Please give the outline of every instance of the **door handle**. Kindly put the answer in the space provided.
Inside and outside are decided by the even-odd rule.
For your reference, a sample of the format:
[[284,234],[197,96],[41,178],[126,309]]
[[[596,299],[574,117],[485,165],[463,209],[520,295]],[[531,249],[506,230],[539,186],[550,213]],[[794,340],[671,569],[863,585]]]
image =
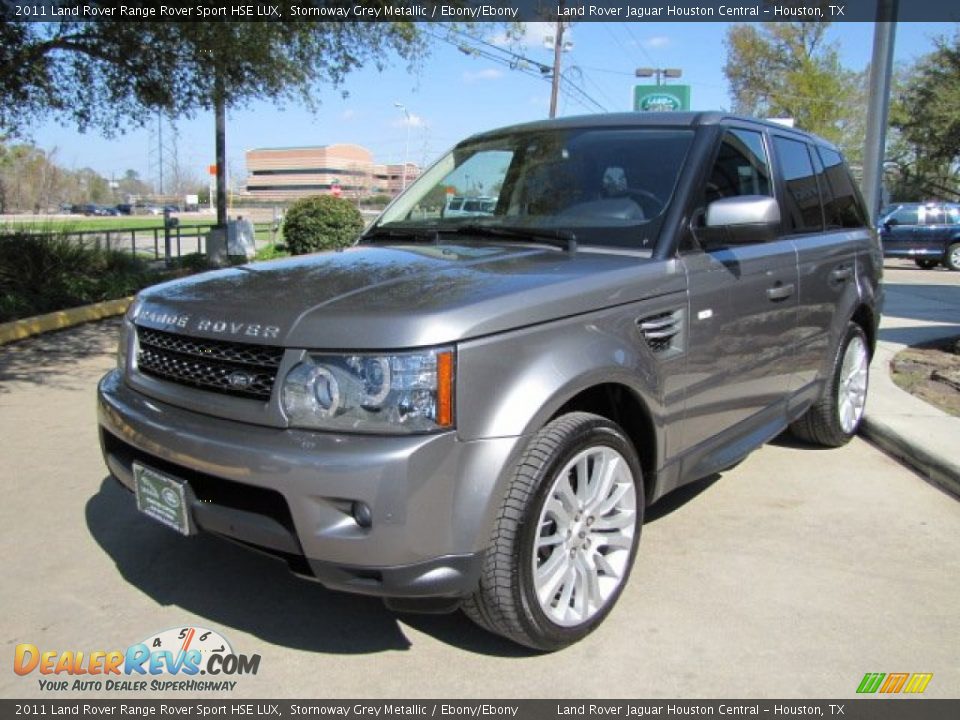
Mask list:
[[780,301],[789,298],[793,293],[795,287],[793,283],[788,284],[778,285],[767,289],[766,293],[768,298],[772,301]]
[[851,278],[853,273],[851,268],[847,267],[842,267],[833,270],[830,274],[831,281],[842,282]]

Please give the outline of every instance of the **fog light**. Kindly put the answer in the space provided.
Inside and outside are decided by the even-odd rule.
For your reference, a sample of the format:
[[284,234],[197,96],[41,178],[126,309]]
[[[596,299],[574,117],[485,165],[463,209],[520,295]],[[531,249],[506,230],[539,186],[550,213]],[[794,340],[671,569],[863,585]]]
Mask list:
[[352,505],[352,514],[354,519],[359,526],[363,528],[369,528],[372,524],[372,513],[370,508],[366,503],[359,501],[354,501]]

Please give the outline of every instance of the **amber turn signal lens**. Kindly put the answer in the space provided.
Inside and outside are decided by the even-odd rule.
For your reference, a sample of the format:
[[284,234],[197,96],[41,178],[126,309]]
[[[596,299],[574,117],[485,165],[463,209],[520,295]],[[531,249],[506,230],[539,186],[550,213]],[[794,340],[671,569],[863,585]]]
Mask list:
[[454,363],[453,352],[449,351],[437,353],[437,411],[436,424],[441,427],[452,427],[453,423],[453,367]]

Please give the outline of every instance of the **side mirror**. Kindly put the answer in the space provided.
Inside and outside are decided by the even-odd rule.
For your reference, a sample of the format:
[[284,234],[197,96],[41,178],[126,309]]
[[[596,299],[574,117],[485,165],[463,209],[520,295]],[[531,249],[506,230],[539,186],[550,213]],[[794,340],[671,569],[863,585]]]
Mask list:
[[709,204],[706,209],[705,226],[707,238],[718,244],[748,244],[771,241],[779,235],[781,219],[779,204],[774,197],[756,195],[746,195],[719,199]]

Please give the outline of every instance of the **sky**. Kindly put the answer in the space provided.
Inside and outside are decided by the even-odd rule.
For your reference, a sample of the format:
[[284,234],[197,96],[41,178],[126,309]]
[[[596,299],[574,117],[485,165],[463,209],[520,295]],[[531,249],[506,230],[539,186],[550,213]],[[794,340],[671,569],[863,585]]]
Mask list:
[[[399,58],[382,73],[370,67],[350,74],[341,90],[329,87],[321,89],[319,109],[315,114],[294,105],[279,109],[266,101],[227,111],[228,183],[242,185],[246,175],[244,151],[255,148],[356,143],[372,150],[376,162],[427,164],[464,137],[479,131],[548,117],[550,82],[483,57],[467,55],[448,43],[438,39],[420,68],[412,73]],[[726,23],[592,23],[575,24],[564,32],[572,46],[563,56],[564,74],[597,103],[566,93],[559,98],[558,116],[599,112],[632,110],[633,85],[652,81],[636,79],[633,71],[639,67],[680,68],[684,74],[678,82],[691,85],[691,110],[730,109],[731,103],[723,70]],[[109,179],[132,169],[145,178],[156,180],[157,132],[140,129],[108,141],[94,132],[83,134],[48,121],[36,127],[31,139],[45,150],[56,148],[56,162],[70,169],[90,167]],[[214,162],[214,119],[212,113],[202,113],[175,123],[179,163],[199,178],[207,178],[207,166]],[[837,45],[844,67],[860,71],[870,62],[873,36],[873,23],[833,23],[827,37]],[[952,34],[956,27],[948,23],[899,23],[895,44],[895,63],[909,63],[933,49],[933,37]],[[552,50],[544,46],[544,36],[554,32],[552,23],[526,23],[526,38],[512,49],[547,66],[552,63]],[[478,30],[494,45],[504,42],[496,27],[480,25]],[[443,37],[447,28],[441,23],[424,24],[431,33]],[[164,144],[169,147],[173,129],[164,125]]]

